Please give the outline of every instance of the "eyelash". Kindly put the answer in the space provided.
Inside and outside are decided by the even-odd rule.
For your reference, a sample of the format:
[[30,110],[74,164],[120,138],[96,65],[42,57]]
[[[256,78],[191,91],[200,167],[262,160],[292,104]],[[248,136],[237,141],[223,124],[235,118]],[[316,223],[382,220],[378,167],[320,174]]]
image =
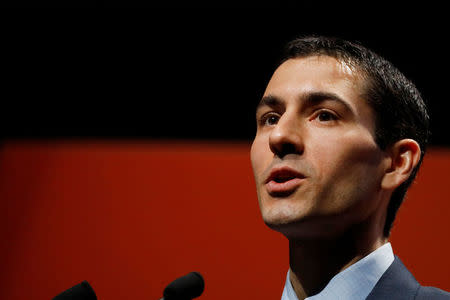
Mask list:
[[267,126],[265,125],[269,126],[273,124],[268,125],[267,123],[266,125],[267,119],[268,121],[270,117],[276,117],[278,118],[277,121],[278,121],[279,117],[278,114],[272,113],[274,112],[271,112],[264,114],[260,119],[258,123],[259,123],[260,126]]
[[334,113],[328,110],[324,110],[322,109],[318,111],[316,112],[318,113],[316,113],[314,118],[312,119],[318,118],[323,114],[328,114],[326,115],[331,116],[331,120],[324,121],[322,122],[334,121],[338,120],[338,116]]
[[[315,118],[320,118],[321,114],[323,117],[323,114],[327,114],[330,119],[325,121],[320,121],[322,122],[326,122],[335,121],[339,119],[338,115],[328,110],[321,109],[316,111],[311,119],[312,120],[317,119]],[[277,117],[279,120],[279,115],[273,112],[268,112],[261,117],[258,123],[262,126],[269,126],[274,124],[266,124],[267,121],[272,117]]]

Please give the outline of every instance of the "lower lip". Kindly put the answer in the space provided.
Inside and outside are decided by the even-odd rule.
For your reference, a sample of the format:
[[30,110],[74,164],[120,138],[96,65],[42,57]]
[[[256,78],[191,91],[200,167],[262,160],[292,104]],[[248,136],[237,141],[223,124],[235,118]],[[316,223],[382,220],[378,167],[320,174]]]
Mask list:
[[289,194],[295,191],[301,183],[304,180],[300,178],[293,178],[293,179],[280,183],[273,180],[268,182],[266,185],[268,193],[273,196],[277,196]]

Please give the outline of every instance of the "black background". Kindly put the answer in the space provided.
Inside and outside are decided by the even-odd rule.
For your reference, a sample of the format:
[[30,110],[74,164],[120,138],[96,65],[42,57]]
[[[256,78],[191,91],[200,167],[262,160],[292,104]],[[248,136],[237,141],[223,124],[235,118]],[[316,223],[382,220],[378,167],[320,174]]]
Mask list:
[[65,138],[148,139],[159,138],[229,140],[251,140],[255,134],[254,108],[262,94],[285,43],[298,35],[317,34],[336,36],[359,41],[391,61],[411,79],[415,82],[429,106],[432,119],[432,145],[450,146],[450,139],[447,134],[447,109],[446,88],[448,84],[447,29],[438,8],[429,9],[385,6],[365,7],[356,12],[340,4],[323,11],[320,3],[314,6],[292,4],[266,9],[209,8],[185,7],[181,4],[163,8],[145,8],[144,2],[105,1],[101,5],[108,7],[143,7],[131,10],[123,9],[80,11],[65,11],[31,10],[14,11],[11,20],[2,21],[3,74],[2,137],[8,139],[39,138]]

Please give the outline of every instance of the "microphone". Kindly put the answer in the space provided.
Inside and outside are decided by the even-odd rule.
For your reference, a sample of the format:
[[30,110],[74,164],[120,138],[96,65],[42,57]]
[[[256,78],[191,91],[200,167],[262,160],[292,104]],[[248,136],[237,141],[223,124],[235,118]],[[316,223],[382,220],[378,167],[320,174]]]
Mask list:
[[61,293],[52,299],[53,300],[97,300],[97,297],[93,289],[87,281],[84,281],[79,284],[76,285]]
[[163,298],[159,300],[190,300],[200,296],[204,290],[204,280],[201,274],[197,272],[191,272],[191,273],[176,279],[172,282],[164,289],[163,294]]

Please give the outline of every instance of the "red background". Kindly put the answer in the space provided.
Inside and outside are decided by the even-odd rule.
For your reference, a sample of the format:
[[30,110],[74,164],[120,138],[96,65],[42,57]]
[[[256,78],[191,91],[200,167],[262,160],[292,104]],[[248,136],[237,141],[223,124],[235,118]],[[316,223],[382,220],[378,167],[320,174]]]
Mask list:
[[[199,299],[280,299],[288,264],[287,255],[287,240],[281,235],[266,228],[260,217],[249,157],[250,143],[229,143],[152,141],[146,142],[96,141],[87,142],[41,141],[31,142],[5,142],[0,150],[0,230],[1,236],[0,261],[0,299],[50,299],[62,291],[84,280],[88,280],[96,292],[99,299],[159,299],[165,286],[174,279],[191,271],[200,271],[206,280],[205,292]],[[418,177],[399,213],[391,240],[394,250],[421,283],[450,290],[449,191],[450,150],[430,149]]]

